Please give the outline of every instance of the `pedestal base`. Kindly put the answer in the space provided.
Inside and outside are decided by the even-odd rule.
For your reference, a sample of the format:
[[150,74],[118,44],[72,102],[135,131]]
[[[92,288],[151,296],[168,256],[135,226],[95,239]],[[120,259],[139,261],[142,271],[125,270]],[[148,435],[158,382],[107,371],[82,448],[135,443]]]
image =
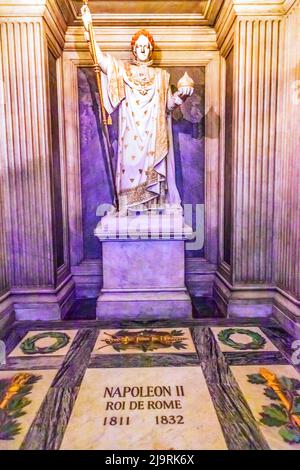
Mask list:
[[191,300],[189,295],[186,290],[180,291],[154,292],[142,291],[136,292],[108,291],[102,290],[98,298],[97,305],[97,317],[103,319],[159,319],[182,318],[191,318],[192,314]]
[[[123,217],[115,221],[109,215],[108,220],[102,219],[101,224],[96,228],[95,233],[102,241],[103,266],[103,286],[97,302],[97,317],[103,319],[135,319],[192,318],[192,303],[185,285],[185,274],[184,241],[186,232],[190,233],[191,229],[184,224],[182,216],[180,216],[181,224],[176,220],[176,233],[173,224],[165,224],[166,217],[159,218],[155,217],[155,223],[151,223],[150,216],[138,216],[139,236],[135,231],[135,239],[132,239],[132,234],[125,228],[133,226],[132,218],[127,220]],[[167,227],[169,231],[171,226],[171,233],[167,236]],[[111,229],[117,227],[116,231]]]

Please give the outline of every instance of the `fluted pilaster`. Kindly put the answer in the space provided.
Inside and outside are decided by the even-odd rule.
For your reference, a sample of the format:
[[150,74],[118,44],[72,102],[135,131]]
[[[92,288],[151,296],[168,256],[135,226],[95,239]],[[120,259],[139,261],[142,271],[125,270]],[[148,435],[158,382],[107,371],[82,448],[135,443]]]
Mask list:
[[0,298],[4,294],[9,290],[9,283],[8,256],[8,249],[6,236],[6,232],[4,212],[4,208],[3,185],[3,180],[2,167],[0,166],[1,175],[0,178],[0,218],[1,222],[0,229]]
[[[4,138],[0,138],[0,222],[0,289],[0,296],[7,291],[9,287],[8,262],[8,250],[6,234],[5,206],[4,192],[5,174],[4,176],[5,169],[3,160],[3,156],[5,152],[6,146],[6,142]],[[4,120],[4,107],[3,84],[2,69],[0,66],[0,122],[2,123]],[[1,134],[5,130],[1,128]],[[1,62],[1,55],[0,60]]]
[[277,183],[276,190],[277,197],[276,202],[276,215],[277,255],[276,280],[279,287],[284,291],[300,300],[300,158],[300,132],[299,128],[300,116],[300,52],[299,48],[300,40],[300,2],[293,8],[285,20],[285,56],[283,84],[281,91],[283,95],[283,110],[281,115],[282,137],[282,147],[278,155]]
[[1,178],[3,178],[3,196],[6,202],[4,218],[7,224],[7,242],[9,246],[9,278],[12,287],[53,285],[54,281],[51,200],[51,187],[49,137],[45,68],[45,55],[42,19],[37,19],[17,21],[0,18],[0,67],[2,75],[4,108],[1,114],[1,127],[5,143],[1,145],[2,161]]
[[274,201],[275,162],[277,144],[276,123],[278,104],[278,87],[279,79],[281,32],[281,19],[243,18],[237,21],[235,36],[235,66],[236,70],[234,87],[235,91],[235,128],[233,137],[235,145],[234,152],[233,181],[233,221],[234,219],[232,274],[234,283],[269,284],[273,282]]

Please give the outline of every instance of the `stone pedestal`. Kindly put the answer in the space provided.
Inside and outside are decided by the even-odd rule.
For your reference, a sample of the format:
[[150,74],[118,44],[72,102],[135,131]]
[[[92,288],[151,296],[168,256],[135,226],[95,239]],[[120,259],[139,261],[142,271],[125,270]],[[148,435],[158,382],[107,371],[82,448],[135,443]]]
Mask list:
[[146,318],[150,319],[188,317],[192,317],[192,306],[190,297],[185,286],[185,266],[184,247],[185,239],[190,238],[192,234],[192,229],[184,224],[182,215],[161,215],[156,214],[124,217],[108,216],[104,217],[95,230],[95,235],[102,241],[103,265],[103,285],[97,303],[97,317],[103,319],[129,319]]

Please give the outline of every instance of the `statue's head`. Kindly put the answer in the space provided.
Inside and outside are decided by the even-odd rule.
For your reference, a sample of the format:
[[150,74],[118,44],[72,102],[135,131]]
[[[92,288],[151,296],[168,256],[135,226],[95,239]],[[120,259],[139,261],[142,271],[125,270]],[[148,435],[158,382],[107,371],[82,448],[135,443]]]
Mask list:
[[136,59],[141,62],[146,62],[150,60],[154,49],[155,43],[152,35],[145,29],[140,29],[132,38],[131,45],[132,51]]

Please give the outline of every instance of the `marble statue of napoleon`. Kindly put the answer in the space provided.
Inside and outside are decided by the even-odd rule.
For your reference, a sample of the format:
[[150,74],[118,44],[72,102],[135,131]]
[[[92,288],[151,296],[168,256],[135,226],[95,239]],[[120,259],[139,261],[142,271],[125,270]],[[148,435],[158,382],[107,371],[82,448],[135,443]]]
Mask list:
[[[170,77],[167,71],[153,67],[151,59],[155,44],[152,35],[146,30],[142,29],[133,36],[131,46],[134,57],[132,63],[124,63],[107,54],[103,53],[97,44],[97,57],[102,73],[103,99],[106,111],[110,114],[119,106],[118,160],[117,162],[116,181],[120,212],[125,215],[128,211],[169,210],[181,210],[180,199],[175,180],[175,169],[171,122],[171,112],[193,93],[194,82],[186,73],[178,83],[178,91],[172,95],[169,82]],[[92,20],[88,7],[83,6],[81,11],[87,41],[89,26]]]

